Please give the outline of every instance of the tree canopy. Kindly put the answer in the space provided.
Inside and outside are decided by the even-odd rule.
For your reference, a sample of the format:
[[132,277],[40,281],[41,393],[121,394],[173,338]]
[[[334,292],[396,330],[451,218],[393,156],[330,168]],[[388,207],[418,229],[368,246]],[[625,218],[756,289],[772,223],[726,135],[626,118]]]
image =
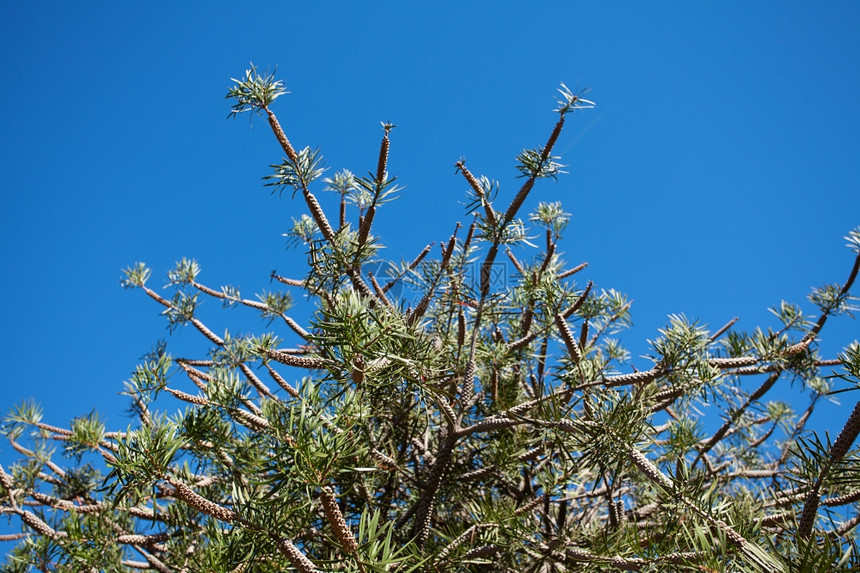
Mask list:
[[[141,291],[161,307],[170,330],[183,327],[198,330],[210,347],[202,357],[174,354],[160,341],[133,372],[125,388],[137,421],[127,429],[109,431],[96,414],[78,417],[67,428],[44,423],[38,405],[28,402],[11,409],[2,430],[21,460],[0,470],[2,510],[18,528],[1,537],[18,542],[1,571],[154,571],[165,572],[374,571],[834,571],[860,568],[856,528],[860,520],[860,465],[854,443],[860,430],[860,402],[842,412],[836,437],[806,428],[811,413],[825,398],[860,386],[860,344],[848,340],[838,356],[820,356],[818,349],[828,318],[854,310],[850,290],[860,267],[860,227],[849,232],[846,281],[812,289],[809,309],[785,301],[773,309],[782,327],[739,331],[732,321],[713,332],[685,316],[672,316],[650,345],[650,367],[638,371],[616,335],[630,324],[630,302],[624,294],[577,280],[586,263],[566,263],[558,245],[570,218],[559,202],[542,202],[527,216],[520,211],[534,186],[565,173],[554,148],[569,117],[594,107],[585,90],[559,89],[556,121],[544,145],[523,150],[516,160],[522,183],[514,197],[502,201],[496,181],[472,171],[462,158],[454,165],[467,190],[469,221],[453,221],[449,241],[426,247],[410,261],[386,261],[372,225],[400,189],[387,164],[395,125],[383,123],[378,162],[364,176],[341,170],[328,176],[320,150],[294,147],[271,107],[286,91],[283,82],[252,67],[229,88],[230,114],[264,116],[284,155],[264,183],[304,204],[308,212],[295,219],[287,238],[309,254],[304,276],[270,275],[277,288],[246,299],[235,287],[206,285],[196,260],[182,259],[168,274],[167,293],[149,287],[151,270],[141,262],[124,269],[123,286]],[[198,306],[206,299],[258,313],[265,326],[256,334],[216,333],[199,317]],[[790,384],[807,400],[803,412],[772,398],[774,387]],[[297,298],[313,308],[310,323],[301,324],[289,315]],[[316,195],[321,190],[339,196],[339,212],[326,213]]]

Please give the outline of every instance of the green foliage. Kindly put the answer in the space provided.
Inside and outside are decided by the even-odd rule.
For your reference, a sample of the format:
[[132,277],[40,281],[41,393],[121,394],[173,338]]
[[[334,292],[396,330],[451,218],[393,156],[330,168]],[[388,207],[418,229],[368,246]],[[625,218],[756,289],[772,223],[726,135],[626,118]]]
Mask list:
[[[673,315],[650,343],[650,369],[636,372],[618,334],[632,325],[630,300],[622,293],[575,280],[584,263],[568,269],[558,243],[571,218],[558,201],[540,203],[524,220],[517,214],[536,183],[563,174],[553,150],[569,114],[595,105],[562,84],[555,125],[545,145],[521,152],[516,166],[526,180],[506,207],[497,210],[500,184],[455,163],[467,186],[467,210],[475,219],[464,229],[458,223],[436,257],[429,246],[409,262],[384,261],[382,238],[372,235],[374,219],[399,190],[387,166],[392,124],[384,124],[378,163],[361,178],[344,169],[325,179],[320,150],[295,151],[269,106],[286,91],[281,81],[252,67],[230,89],[231,117],[246,112],[265,115],[285,157],[265,184],[291,193],[307,207],[284,236],[308,252],[308,271],[301,277],[270,276],[277,287],[243,299],[235,286],[207,287],[198,261],[183,258],[168,273],[164,296],[146,285],[152,271],[140,262],[124,270],[123,287],[140,289],[162,307],[169,331],[183,325],[198,331],[211,345],[205,356],[189,357],[159,341],[134,370],[124,387],[137,421],[123,432],[109,432],[95,413],[74,419],[68,429],[45,424],[37,404],[14,406],[1,429],[22,460],[0,471],[1,506],[14,525],[5,539],[19,540],[0,571],[386,572],[523,571],[839,571],[860,569],[856,528],[860,520],[860,452],[853,447],[860,430],[860,404],[844,414],[837,437],[807,430],[806,423],[817,404],[860,387],[860,344],[852,341],[835,360],[819,357],[817,344],[828,317],[854,311],[850,289],[860,267],[860,228],[849,233],[849,246],[858,255],[845,283],[816,288],[809,298],[817,315],[785,300],[771,309],[779,327],[739,331],[731,323],[716,332],[682,315]],[[247,335],[215,334],[197,315],[197,306],[206,298],[259,314],[270,331]],[[767,400],[770,389],[794,380],[809,406],[798,414],[786,402]],[[340,214],[330,220],[312,192],[317,185],[340,196]],[[289,316],[295,298],[313,306],[305,327]]]
[[311,150],[308,146],[298,152],[296,162],[285,158],[281,164],[269,166],[274,169],[274,174],[263,178],[268,182],[264,185],[273,187],[277,191],[282,192],[285,187],[293,187],[293,194],[319,178],[325,170],[323,160],[319,150]]
[[275,79],[275,73],[261,75],[252,64],[250,69],[245,71],[245,76],[243,80],[231,79],[235,85],[229,89],[226,98],[233,100],[229,117],[234,117],[239,114],[247,112],[258,113],[270,105],[279,97],[289,92],[285,89],[282,81]]

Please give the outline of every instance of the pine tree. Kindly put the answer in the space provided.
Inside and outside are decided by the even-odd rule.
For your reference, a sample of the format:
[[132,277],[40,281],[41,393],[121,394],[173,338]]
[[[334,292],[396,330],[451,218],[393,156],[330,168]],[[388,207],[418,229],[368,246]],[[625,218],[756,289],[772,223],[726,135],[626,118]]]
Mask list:
[[[846,237],[855,257],[846,282],[813,289],[814,315],[786,302],[773,309],[783,328],[735,331],[733,321],[714,332],[682,316],[674,316],[650,345],[652,366],[632,373],[629,354],[612,335],[630,325],[630,303],[622,293],[576,282],[585,263],[568,268],[557,248],[569,218],[559,202],[541,203],[524,221],[520,210],[535,185],[563,174],[554,148],[568,118],[595,105],[561,84],[556,123],[543,147],[525,150],[516,158],[523,185],[501,211],[497,184],[457,161],[474,217],[464,228],[458,222],[435,258],[430,244],[407,263],[385,262],[372,224],[399,190],[388,166],[393,124],[384,124],[378,163],[365,177],[343,170],[325,179],[320,151],[295,148],[270,107],[285,91],[282,81],[253,67],[230,88],[231,116],[247,113],[264,116],[285,156],[265,181],[276,190],[299,194],[309,213],[296,220],[288,236],[310,254],[305,276],[271,275],[281,288],[247,300],[235,288],[204,285],[197,261],[182,259],[168,274],[168,295],[149,288],[150,269],[140,262],[125,270],[124,286],[140,290],[160,305],[171,329],[191,325],[212,347],[205,357],[173,356],[160,342],[134,371],[126,387],[137,421],[128,431],[108,431],[96,414],[75,419],[67,429],[43,423],[39,408],[27,402],[11,410],[2,431],[22,460],[0,470],[2,509],[20,529],[1,538],[19,541],[1,571],[313,572],[580,571],[860,571],[856,527],[860,520],[860,465],[854,443],[860,430],[860,402],[845,412],[836,438],[806,429],[811,413],[829,394],[860,385],[860,344],[852,342],[836,357],[820,357],[817,345],[829,317],[853,311],[850,289],[860,268],[860,227]],[[218,335],[197,316],[199,301],[207,298],[258,312],[274,331],[250,336]],[[767,400],[770,390],[791,380],[810,399],[799,417],[785,402]],[[340,213],[331,220],[314,193],[321,188],[339,194]],[[310,324],[301,325],[288,314],[296,297],[314,306]],[[494,274],[504,259],[516,275],[501,285]],[[721,412],[722,424],[707,424],[698,407]],[[158,399],[185,409],[169,416],[155,407]],[[541,247],[530,244],[529,224],[541,230]],[[64,445],[64,460],[53,460],[51,443]],[[82,455],[98,455],[102,463],[82,463]],[[406,284],[419,296],[404,297]]]

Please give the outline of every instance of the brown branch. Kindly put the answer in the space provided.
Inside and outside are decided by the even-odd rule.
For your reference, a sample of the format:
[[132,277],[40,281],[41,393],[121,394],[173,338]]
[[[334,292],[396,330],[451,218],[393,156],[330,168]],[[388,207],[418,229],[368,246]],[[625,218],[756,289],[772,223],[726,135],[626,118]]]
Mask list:
[[300,287],[305,288],[306,284],[304,280],[291,279],[278,275],[273,271],[270,277],[286,285],[291,286]]
[[438,271],[429,286],[428,290],[407,318],[407,324],[411,326],[425,313],[428,308],[437,287],[447,269],[456,244],[456,234],[460,227],[458,222],[455,229],[442,253],[442,257]]
[[276,383],[284,389],[290,395],[295,398],[300,398],[299,392],[282,377],[279,373],[269,366],[269,364],[265,364],[266,367],[270,375]]
[[567,349],[569,355],[572,359],[574,363],[580,362],[582,358],[582,353],[579,343],[574,338],[565,320],[560,313],[555,313],[555,322]]
[[264,107],[270,126],[285,153],[291,162],[295,165],[297,165],[298,155],[289,141],[274,113],[266,107]]
[[575,267],[563,272],[558,275],[558,279],[564,279],[577,273],[587,267],[589,263],[583,262]]
[[589,281],[586,287],[571,307],[564,312],[562,316],[565,320],[578,311],[585,302],[593,286],[593,282]]
[[247,364],[243,362],[238,365],[249,382],[257,391],[261,397],[268,398],[275,398],[271,391],[256,375]]
[[[415,259],[413,259],[407,267],[407,272],[415,269],[431,250],[433,243],[431,243],[424,247],[424,248]],[[383,292],[387,293],[399,280],[401,280],[405,273],[405,272],[393,278],[383,286]]]
[[745,403],[739,408],[731,412],[729,419],[718,429],[713,436],[702,444],[699,450],[699,454],[693,464],[693,466],[724,437],[731,427],[750,406],[772,388],[781,375],[781,371],[776,371],[769,376],[760,386],[757,390],[750,395]]
[[313,370],[322,370],[328,368],[328,362],[322,358],[315,358],[299,356],[295,356],[283,351],[277,350],[268,350],[266,354],[268,358],[275,361],[286,365]]
[[740,319],[738,317],[734,317],[723,326],[710,337],[710,342],[714,342],[732,326]]
[[806,497],[803,508],[798,518],[798,535],[803,539],[808,539],[812,531],[820,502],[820,490],[833,465],[844,457],[860,433],[860,401],[858,401],[836,439],[831,446],[827,460],[821,469],[815,484]]
[[712,552],[690,552],[672,553],[659,557],[647,559],[643,558],[618,556],[608,557],[593,554],[581,549],[568,546],[565,550],[565,555],[573,561],[610,566],[625,571],[639,571],[643,569],[657,570],[653,567],[663,568],[667,565],[689,565],[711,558]]
[[491,227],[495,227],[497,224],[496,216],[491,204],[485,195],[485,193],[479,182],[471,172],[466,167],[463,161],[458,161],[455,166],[459,172],[461,172],[472,189],[480,200],[485,212],[486,221]]
[[[849,292],[860,270],[860,253],[858,253],[851,271],[837,298],[841,298]],[[814,339],[821,330],[826,322],[832,310],[828,308],[823,311],[816,323],[800,344],[806,341],[807,344]]]

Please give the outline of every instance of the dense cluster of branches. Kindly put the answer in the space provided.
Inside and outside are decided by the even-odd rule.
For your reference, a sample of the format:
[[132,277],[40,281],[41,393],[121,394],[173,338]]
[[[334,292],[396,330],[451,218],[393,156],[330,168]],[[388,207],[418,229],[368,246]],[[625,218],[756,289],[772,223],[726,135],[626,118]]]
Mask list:
[[[300,194],[310,213],[295,221],[289,237],[310,252],[306,276],[271,275],[281,290],[246,299],[233,287],[214,288],[200,282],[197,262],[183,259],[168,273],[170,296],[147,287],[150,270],[142,263],[125,270],[124,286],[140,289],[161,306],[171,328],[190,324],[212,345],[204,357],[173,356],[159,343],[126,383],[137,421],[128,431],[108,432],[95,415],[78,418],[67,429],[45,424],[33,403],[14,408],[3,427],[6,438],[23,459],[0,469],[1,510],[19,530],[1,538],[18,541],[1,571],[154,571],[166,572],[373,571],[836,571],[858,566],[856,527],[860,519],[860,465],[853,444],[860,428],[860,404],[844,411],[836,438],[807,430],[806,423],[816,406],[835,392],[860,385],[860,345],[852,342],[838,357],[820,357],[818,338],[828,318],[851,310],[850,288],[860,268],[860,228],[847,236],[856,257],[846,282],[812,291],[813,316],[786,302],[774,309],[781,328],[743,332],[730,323],[714,332],[676,315],[650,344],[652,364],[638,371],[614,334],[629,324],[629,303],[623,295],[574,280],[585,264],[567,268],[557,246],[569,218],[558,203],[540,203],[527,220],[542,231],[536,247],[519,212],[537,180],[557,177],[562,167],[552,152],[568,116],[594,104],[562,85],[555,125],[545,145],[517,157],[524,184],[504,210],[497,210],[498,185],[457,162],[475,217],[465,229],[458,225],[434,258],[430,244],[413,259],[378,274],[380,240],[372,234],[374,218],[397,189],[388,169],[391,124],[385,124],[377,166],[362,178],[344,170],[321,182],[340,196],[340,214],[330,219],[312,190],[324,172],[320,152],[293,147],[270,106],[285,91],[281,82],[252,68],[229,90],[233,115],[248,112],[265,116],[285,155],[267,183]],[[216,333],[199,318],[198,303],[205,298],[252,309],[287,326],[279,332],[250,336]],[[768,400],[770,391],[792,383],[809,404],[798,416],[786,402]],[[288,315],[293,296],[303,296],[315,304],[311,323],[303,327]],[[503,286],[492,279],[502,259],[517,273]],[[172,416],[153,408],[157,397],[173,411],[178,399],[185,408]],[[407,284],[418,295],[412,300],[393,296]],[[58,443],[67,465],[53,460]]]

